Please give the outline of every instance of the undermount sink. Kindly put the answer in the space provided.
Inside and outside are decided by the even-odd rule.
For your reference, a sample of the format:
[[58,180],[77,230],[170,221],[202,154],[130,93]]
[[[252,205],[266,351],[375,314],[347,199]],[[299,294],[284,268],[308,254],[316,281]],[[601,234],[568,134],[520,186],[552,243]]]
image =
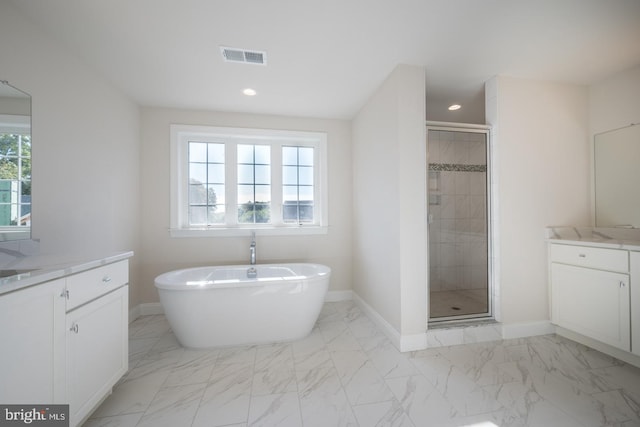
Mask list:
[[37,269],[1,269],[0,272],[0,278],[4,278],[23,274],[31,272]]

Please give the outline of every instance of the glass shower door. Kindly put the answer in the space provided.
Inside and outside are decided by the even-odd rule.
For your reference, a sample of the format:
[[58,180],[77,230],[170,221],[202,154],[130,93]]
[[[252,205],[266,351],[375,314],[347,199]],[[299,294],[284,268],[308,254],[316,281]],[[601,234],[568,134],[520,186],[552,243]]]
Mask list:
[[488,129],[466,128],[430,127],[428,129],[428,197],[429,237],[429,322],[448,321],[491,317],[489,262]]

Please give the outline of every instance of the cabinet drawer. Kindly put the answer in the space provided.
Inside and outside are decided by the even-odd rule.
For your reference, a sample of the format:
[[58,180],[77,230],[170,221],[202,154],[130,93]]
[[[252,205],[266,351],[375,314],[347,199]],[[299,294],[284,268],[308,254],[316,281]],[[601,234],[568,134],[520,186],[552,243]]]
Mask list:
[[629,272],[628,252],[624,250],[609,249],[559,244],[550,244],[550,262],[554,262],[610,271]]
[[121,261],[116,263],[110,264],[67,277],[67,292],[66,310],[69,311],[81,305],[128,283],[128,261]]

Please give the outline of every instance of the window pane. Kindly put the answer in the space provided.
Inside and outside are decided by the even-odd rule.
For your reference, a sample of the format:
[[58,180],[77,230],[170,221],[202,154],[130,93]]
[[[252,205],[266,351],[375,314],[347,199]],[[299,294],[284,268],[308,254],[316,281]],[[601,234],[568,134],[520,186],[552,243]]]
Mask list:
[[298,155],[298,147],[283,147],[282,149],[283,165],[297,165],[298,161],[297,157]]
[[238,165],[238,184],[254,184],[254,165]]
[[225,149],[224,144],[220,143],[208,143],[208,152],[207,159],[209,163],[225,163]]
[[207,144],[198,142],[189,142],[189,162],[207,162]]
[[255,168],[255,183],[258,184],[270,184],[270,166],[268,165],[256,165]]
[[286,185],[284,186],[283,187],[283,199],[285,202],[290,201],[296,201],[297,203],[298,197],[298,187],[296,186],[292,186]]
[[314,149],[311,147],[299,147],[299,164],[302,166],[313,166],[313,155]]
[[283,204],[283,221],[287,223],[298,223],[298,207],[297,202],[291,202]]
[[209,224],[221,224],[225,223],[225,205],[219,205],[215,207],[208,207],[208,216]]
[[300,187],[299,188],[299,193],[300,201],[312,201],[314,200],[314,196],[313,187],[311,186],[302,186]]
[[270,204],[266,203],[256,203],[255,208],[255,223],[266,223],[270,222]]
[[19,172],[17,164],[17,158],[12,158],[0,157],[0,179],[19,179]]
[[297,177],[298,170],[297,166],[283,166],[283,184],[286,185],[297,185],[298,183],[298,175]]
[[256,145],[255,148],[255,163],[257,164],[261,164],[266,165],[270,164],[270,148],[269,146],[261,145]]
[[192,225],[206,225],[207,213],[207,208],[198,206],[189,206],[189,223]]
[[256,185],[255,188],[255,198],[256,202],[262,202],[262,203],[271,201],[271,195],[270,188],[272,188],[268,185]]
[[190,191],[189,192],[189,201],[190,205],[205,205],[207,201],[207,193],[204,184],[193,184],[189,186]]
[[204,226],[215,223],[224,222],[225,171],[224,158],[224,143],[189,142],[189,225]]
[[238,179],[238,223],[265,223],[270,221],[270,215],[271,189],[270,184],[271,180],[270,171],[270,146],[248,145],[238,144],[238,163],[237,167]]
[[304,222],[312,222],[313,220],[313,203],[309,203],[301,202],[299,206],[299,220],[301,223]]
[[225,171],[224,164],[208,164],[208,176],[207,183],[225,183]]
[[313,168],[311,167],[303,166],[305,167],[300,167],[298,172],[299,174],[299,184],[302,185],[313,185]]
[[247,164],[251,164],[254,162],[253,145],[245,145],[239,144],[237,147],[237,160],[240,165],[242,163]]
[[251,203],[254,201],[254,185],[238,185],[238,191],[237,200],[238,204]]
[[189,183],[207,183],[207,170],[206,163],[190,163],[189,168]]
[[[21,186],[22,192],[20,193],[24,196],[30,196],[31,194],[31,181],[23,181],[21,182]],[[30,202],[30,198],[29,201],[27,202]]]
[[313,147],[283,147],[282,156],[283,154],[283,220],[286,222],[313,222],[313,199],[314,195],[313,186],[314,181],[313,160]]
[[218,202],[217,195],[213,185],[208,185],[207,188],[206,199],[209,206],[215,207]]
[[21,161],[21,165],[22,169],[21,173],[22,175],[21,179],[30,179],[31,177],[31,159],[29,158],[22,158]]
[[222,204],[222,205],[226,204],[225,191],[225,186],[222,184],[215,184],[213,185],[209,185],[210,193],[213,192],[215,195],[215,199],[217,204]]

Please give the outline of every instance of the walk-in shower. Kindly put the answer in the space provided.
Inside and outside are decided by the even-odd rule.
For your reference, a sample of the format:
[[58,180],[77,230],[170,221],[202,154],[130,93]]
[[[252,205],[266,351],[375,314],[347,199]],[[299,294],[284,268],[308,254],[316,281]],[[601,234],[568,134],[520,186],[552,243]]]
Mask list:
[[489,151],[489,129],[482,126],[466,126],[454,124],[428,125],[427,132],[429,250],[429,323],[461,320],[492,318],[490,267],[490,254]]

